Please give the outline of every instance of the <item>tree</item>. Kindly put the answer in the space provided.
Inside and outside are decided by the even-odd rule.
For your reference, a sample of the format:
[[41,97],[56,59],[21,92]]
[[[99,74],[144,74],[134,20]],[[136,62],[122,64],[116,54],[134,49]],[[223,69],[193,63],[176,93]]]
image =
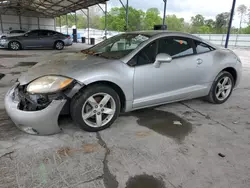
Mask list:
[[216,16],[215,27],[217,33],[222,33],[226,32],[226,28],[228,24],[230,16],[230,13],[226,12],[222,13],[221,13]]
[[[125,21],[126,13],[124,8],[123,7],[119,8],[115,7],[117,8],[112,8],[108,13],[107,17],[108,21],[107,23],[107,27],[109,30],[120,31],[124,31],[125,27]],[[131,7],[129,7],[129,13],[128,18],[129,16],[128,27],[128,31],[140,30],[143,28],[144,12],[140,10],[135,9]],[[103,16],[101,19],[101,27],[104,28],[105,21],[105,17]]]
[[201,14],[197,14],[195,17],[191,17],[191,21],[193,26],[203,26],[205,21],[205,19]]
[[154,25],[157,25],[162,24],[162,18],[159,16],[160,12],[157,8],[151,8],[149,9],[148,9],[145,15],[144,24],[144,29],[148,30],[152,30],[154,27]]
[[243,22],[247,12],[247,5],[246,7],[243,3],[242,5],[239,5],[237,9],[240,19],[239,34],[241,31],[242,25],[242,21]]
[[209,26],[206,25],[204,25],[199,28],[199,33],[207,34],[211,33],[211,29],[212,30]]
[[184,31],[185,29],[185,25],[184,18],[179,18],[175,15],[167,15],[166,19],[166,23],[168,27],[168,30],[179,31]]
[[199,32],[199,27],[203,26],[205,21],[205,19],[201,14],[197,14],[195,17],[191,17],[191,21],[192,27],[191,31],[192,33],[196,33]]
[[212,19],[207,19],[209,20],[205,20],[205,22],[204,22],[206,26],[211,27],[209,28],[214,28],[215,26],[215,21]]

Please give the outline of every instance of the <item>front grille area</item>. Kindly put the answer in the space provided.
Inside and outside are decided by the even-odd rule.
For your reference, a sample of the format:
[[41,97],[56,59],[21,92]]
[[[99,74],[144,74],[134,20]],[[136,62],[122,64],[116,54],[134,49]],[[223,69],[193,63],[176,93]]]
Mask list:
[[17,87],[15,92],[19,99],[20,100],[19,107],[20,110],[29,111],[34,111],[41,110],[45,108],[50,104],[53,99],[50,99],[48,95],[44,94],[30,94],[25,91],[27,89],[23,86],[18,86],[20,87]]

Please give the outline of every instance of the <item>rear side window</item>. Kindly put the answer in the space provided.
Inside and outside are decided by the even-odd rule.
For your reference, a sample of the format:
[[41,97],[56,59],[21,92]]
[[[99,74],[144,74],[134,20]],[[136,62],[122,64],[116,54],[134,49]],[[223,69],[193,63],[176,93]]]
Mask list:
[[40,30],[39,35],[40,36],[48,36],[49,31],[45,30]]
[[194,54],[193,48],[191,43],[189,39],[188,38],[178,37],[168,37],[160,39],[159,40],[159,49],[158,53],[164,53],[168,54],[174,58],[183,57],[183,56],[192,55]]
[[194,41],[197,54],[199,54],[209,52],[214,50],[215,49],[210,46],[204,43],[198,41]]

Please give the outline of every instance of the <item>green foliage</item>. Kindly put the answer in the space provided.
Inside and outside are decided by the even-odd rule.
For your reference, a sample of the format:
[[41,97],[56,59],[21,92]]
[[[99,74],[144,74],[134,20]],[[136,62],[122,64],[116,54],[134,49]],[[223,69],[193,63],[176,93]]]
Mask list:
[[169,15],[166,17],[166,21],[168,28],[168,30],[179,31],[185,31],[185,25],[184,18],[179,18],[175,15]]
[[144,29],[147,30],[151,30],[155,27],[153,26],[156,25],[162,24],[162,19],[159,15],[160,12],[159,11],[157,8],[152,8],[148,9],[145,15],[144,24]]
[[[229,12],[223,12],[216,16],[215,20],[211,19],[205,19],[204,15],[198,14],[191,18],[191,24],[185,22],[184,18],[179,18],[175,15],[167,15],[166,19],[166,23],[168,27],[168,30],[178,31],[185,32],[205,34],[214,33],[222,34],[227,32],[227,30],[230,14]],[[157,25],[162,24],[162,18],[160,12],[157,8],[150,8],[145,12],[141,10],[129,7],[129,12],[128,31],[143,30],[152,30],[156,24]],[[107,15],[107,30],[119,31],[121,32],[125,30],[126,20],[125,22],[126,13],[124,7],[115,7],[110,10]],[[98,29],[105,29],[105,16],[94,15],[90,17],[90,27]],[[87,19],[85,15],[77,14],[77,28],[87,28]],[[249,23],[250,21],[250,8],[248,11],[245,5],[240,5],[237,10],[242,22],[244,21],[244,17],[249,11]],[[241,29],[233,28],[231,29],[231,33],[243,33],[250,34],[250,22],[248,27]],[[75,15],[68,14],[68,24],[70,28],[75,24]],[[61,26],[66,25],[66,16],[61,16]],[[55,19],[58,27],[60,24],[59,18]],[[239,27],[241,28],[241,23]]]

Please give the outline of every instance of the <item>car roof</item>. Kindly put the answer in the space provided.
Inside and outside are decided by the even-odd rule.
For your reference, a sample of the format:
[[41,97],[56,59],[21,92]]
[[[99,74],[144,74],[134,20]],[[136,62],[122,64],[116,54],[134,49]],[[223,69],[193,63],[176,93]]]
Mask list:
[[128,34],[141,34],[146,35],[152,37],[158,35],[174,34],[176,34],[180,35],[180,34],[187,37],[191,38],[195,37],[196,38],[200,38],[195,36],[194,35],[182,32],[175,31],[165,30],[147,30],[149,31],[145,30],[147,31],[141,31],[125,32]]
[[217,48],[217,46],[197,36],[187,33],[175,31],[165,30],[151,30],[147,31],[139,31],[127,32],[123,34],[138,34],[145,35],[151,37],[157,37],[157,36],[161,37],[161,36],[163,37],[169,35],[175,35],[183,37],[185,37],[195,40],[203,42],[215,48]]

